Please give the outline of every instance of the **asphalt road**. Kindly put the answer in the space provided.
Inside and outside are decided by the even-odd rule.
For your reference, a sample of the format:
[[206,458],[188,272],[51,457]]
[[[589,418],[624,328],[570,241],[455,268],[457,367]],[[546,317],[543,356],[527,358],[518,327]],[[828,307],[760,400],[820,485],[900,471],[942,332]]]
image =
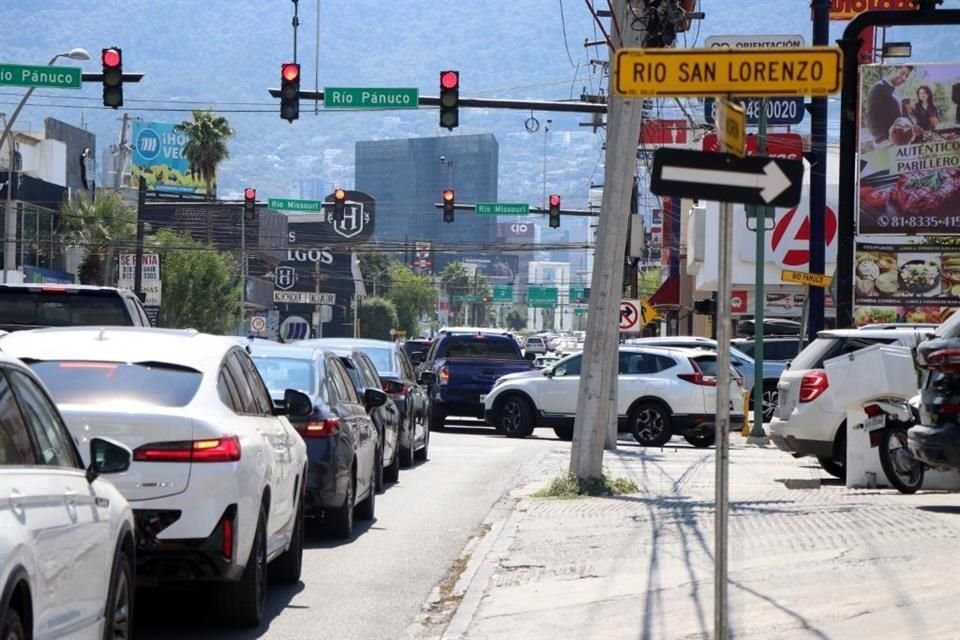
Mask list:
[[523,465],[535,461],[557,442],[550,430],[537,430],[538,438],[518,440],[495,435],[490,428],[471,428],[464,424],[449,426],[446,432],[432,434],[429,460],[401,473],[399,482],[377,497],[375,521],[358,524],[353,540],[342,542],[313,531],[307,540],[301,583],[294,587],[270,587],[267,604],[268,623],[256,630],[227,630],[215,625],[202,592],[138,592],[135,637],[143,639],[227,639],[268,638],[272,640],[303,639],[369,640],[400,637],[417,616],[434,586],[444,578],[495,502],[512,487]]

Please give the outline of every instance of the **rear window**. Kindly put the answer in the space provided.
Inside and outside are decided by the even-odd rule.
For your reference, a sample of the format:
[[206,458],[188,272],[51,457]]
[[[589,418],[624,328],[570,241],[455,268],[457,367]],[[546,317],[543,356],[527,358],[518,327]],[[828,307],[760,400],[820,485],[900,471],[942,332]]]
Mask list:
[[379,348],[363,347],[358,349],[366,354],[374,364],[378,374],[393,373],[397,371],[398,367],[394,365],[392,350],[388,348]]
[[310,393],[316,388],[314,379],[313,362],[309,360],[283,357],[265,357],[253,355],[253,360],[268,389],[272,392],[294,389]]
[[8,289],[0,294],[0,325],[21,325],[50,327],[95,325],[118,326],[127,326],[132,325],[122,298],[118,295],[90,295],[70,292],[14,291]]
[[850,337],[829,337],[817,338],[806,347],[796,358],[791,361],[790,370],[796,370],[821,369],[825,360],[856,351],[877,344],[892,344],[896,342],[895,338],[887,339],[869,338],[852,336]]
[[421,342],[404,342],[402,347],[408,356],[412,357],[416,354],[421,354],[425,355],[430,349],[431,343]]
[[129,402],[160,407],[183,407],[190,403],[198,390],[202,377],[201,372],[177,365],[149,362],[131,364],[113,362],[67,361],[27,361],[42,380],[57,404],[96,405],[113,402]]
[[448,342],[445,347],[445,357],[452,359],[504,359],[515,360],[519,359],[515,344],[512,340],[481,338],[480,337],[467,340],[456,340]]

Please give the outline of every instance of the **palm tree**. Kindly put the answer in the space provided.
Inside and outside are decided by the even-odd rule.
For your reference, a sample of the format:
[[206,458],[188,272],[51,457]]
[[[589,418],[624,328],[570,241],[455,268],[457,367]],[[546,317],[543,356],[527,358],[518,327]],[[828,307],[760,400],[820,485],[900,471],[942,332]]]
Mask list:
[[204,181],[206,189],[206,198],[214,199],[214,184],[218,167],[230,155],[225,141],[232,137],[235,133],[225,118],[217,115],[211,110],[193,110],[193,121],[185,120],[174,127],[175,131],[182,133],[188,138],[182,151],[189,163],[191,173]]
[[136,210],[123,201],[119,193],[99,189],[93,198],[82,192],[77,193],[61,207],[60,234],[66,246],[79,246],[85,249],[85,256],[78,272],[81,283],[112,286],[114,274],[113,264],[117,251],[126,248],[132,248],[136,233]]

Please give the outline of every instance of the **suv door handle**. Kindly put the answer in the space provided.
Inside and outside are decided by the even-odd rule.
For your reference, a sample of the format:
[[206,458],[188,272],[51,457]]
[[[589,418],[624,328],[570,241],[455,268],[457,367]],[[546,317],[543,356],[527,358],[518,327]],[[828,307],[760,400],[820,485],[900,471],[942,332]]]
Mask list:
[[22,493],[15,489],[12,489],[8,499],[12,512],[18,517],[23,515],[24,507],[24,497]]

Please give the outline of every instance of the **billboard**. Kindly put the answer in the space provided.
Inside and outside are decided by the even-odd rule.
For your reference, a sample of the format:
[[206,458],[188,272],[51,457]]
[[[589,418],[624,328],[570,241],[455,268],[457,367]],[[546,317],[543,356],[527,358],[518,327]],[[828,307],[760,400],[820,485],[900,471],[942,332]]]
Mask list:
[[861,106],[859,140],[860,160],[859,165],[858,230],[862,234],[952,234],[960,224],[960,127],[957,116],[960,109],[960,64],[925,64],[921,65],[868,65],[861,68],[860,84]]
[[917,4],[916,0],[831,0],[831,5],[829,11],[830,20],[850,20],[863,12],[873,10],[911,10],[915,9]]
[[[183,155],[183,149],[187,139],[185,135],[175,131],[173,124],[135,120],[133,124],[132,137],[133,142],[131,174],[131,185],[138,186],[141,175],[146,178],[148,192],[168,193],[198,195],[205,195],[205,186],[201,178],[192,174],[188,161]],[[216,195],[216,183],[215,179],[211,189]]]

